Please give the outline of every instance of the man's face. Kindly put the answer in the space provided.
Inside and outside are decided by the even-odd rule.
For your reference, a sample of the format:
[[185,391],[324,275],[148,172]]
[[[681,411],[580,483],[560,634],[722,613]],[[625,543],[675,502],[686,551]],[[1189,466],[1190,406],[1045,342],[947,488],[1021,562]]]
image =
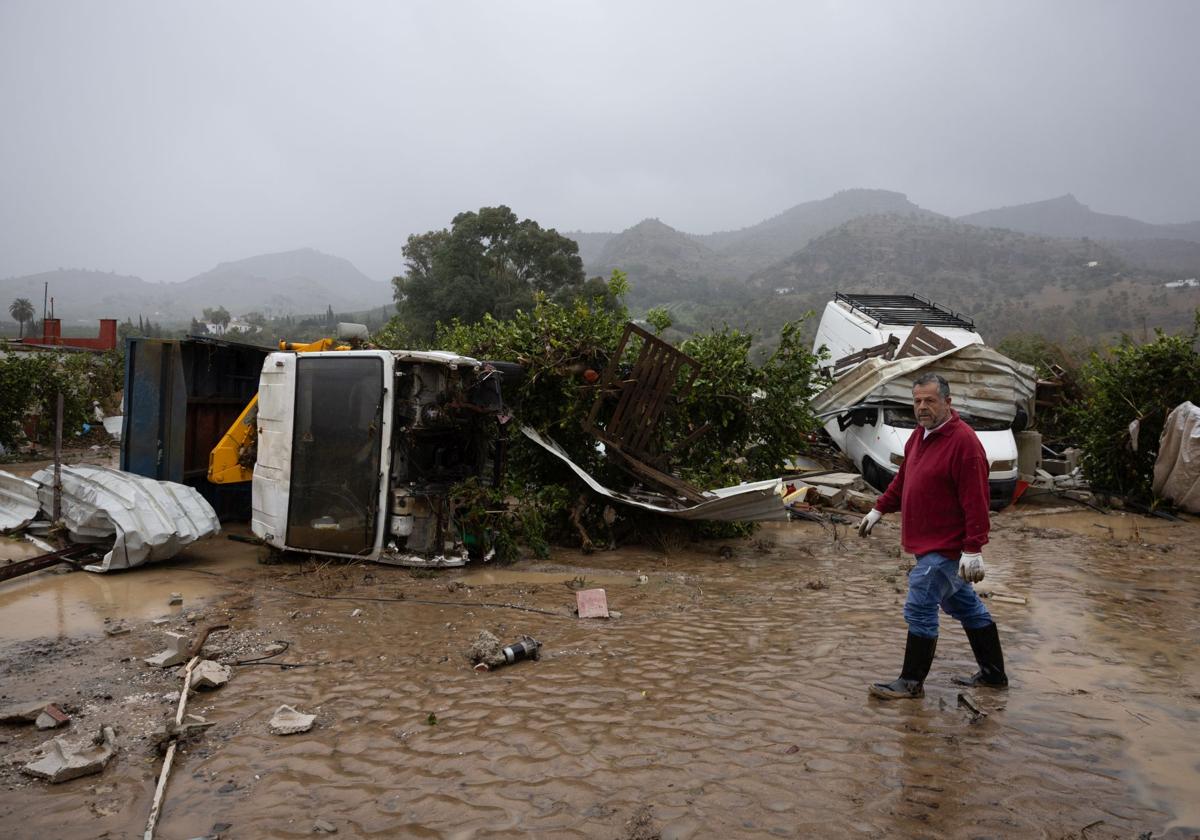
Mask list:
[[937,382],[913,386],[913,406],[918,424],[926,429],[933,429],[940,425],[949,417],[951,398],[942,398]]

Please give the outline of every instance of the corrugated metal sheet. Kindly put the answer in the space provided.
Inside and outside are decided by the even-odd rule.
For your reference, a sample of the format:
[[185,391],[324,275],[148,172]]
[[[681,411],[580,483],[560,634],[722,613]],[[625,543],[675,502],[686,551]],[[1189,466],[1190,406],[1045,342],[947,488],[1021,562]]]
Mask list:
[[[103,467],[79,465],[61,467],[63,521],[76,542],[94,542],[116,537],[113,548],[100,563],[85,567],[89,571],[106,572],[170,558],[196,539],[219,533],[219,522],[212,508],[194,488],[171,482],[162,482]],[[38,494],[43,509],[52,509],[54,470],[46,467],[34,474],[33,480],[41,485]]]
[[38,483],[0,470],[0,532],[22,529],[37,516],[40,508],[37,492]]
[[782,500],[783,486],[779,478],[707,491],[708,500],[687,507],[663,496],[661,504],[654,504],[604,487],[574,462],[557,443],[528,426],[523,426],[522,431],[527,437],[563,461],[596,492],[617,502],[685,520],[738,521],[766,521],[787,519],[787,511]]
[[926,372],[939,373],[949,382],[954,407],[960,411],[984,419],[1012,421],[1018,405],[1024,406],[1031,417],[1036,381],[1033,368],[1017,362],[984,345],[971,344],[934,356],[920,356],[889,361],[878,358],[869,359],[845,374],[811,401],[812,411],[825,418],[861,405],[888,403],[911,404],[913,381]]

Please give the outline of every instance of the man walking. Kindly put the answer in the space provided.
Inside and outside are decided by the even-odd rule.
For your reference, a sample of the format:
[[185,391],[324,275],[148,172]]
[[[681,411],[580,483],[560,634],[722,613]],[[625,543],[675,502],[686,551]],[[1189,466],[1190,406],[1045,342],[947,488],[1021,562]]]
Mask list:
[[904,550],[914,554],[917,562],[909,574],[909,588],[903,615],[909,627],[901,675],[891,683],[876,683],[870,687],[870,695],[882,699],[923,698],[923,683],[931,667],[937,643],[939,607],[963,624],[980,669],[972,678],[954,678],[957,684],[1003,688],[1008,684],[996,625],[971,584],[985,578],[981,547],[987,542],[989,527],[988,463],[982,446],[973,430],[952,410],[949,385],[943,377],[929,372],[916,380],[912,389],[914,411],[918,425],[905,445],[905,456],[896,477],[858,527],[860,536],[866,537],[884,514],[901,510],[901,539]]

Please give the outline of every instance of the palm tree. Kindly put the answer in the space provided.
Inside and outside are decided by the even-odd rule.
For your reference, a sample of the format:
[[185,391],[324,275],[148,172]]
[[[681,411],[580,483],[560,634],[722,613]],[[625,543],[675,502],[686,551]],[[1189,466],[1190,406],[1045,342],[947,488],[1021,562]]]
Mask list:
[[33,319],[35,312],[33,305],[27,298],[19,298],[10,303],[9,312],[12,318],[20,323],[20,334],[19,338],[23,338],[23,331],[24,323]]

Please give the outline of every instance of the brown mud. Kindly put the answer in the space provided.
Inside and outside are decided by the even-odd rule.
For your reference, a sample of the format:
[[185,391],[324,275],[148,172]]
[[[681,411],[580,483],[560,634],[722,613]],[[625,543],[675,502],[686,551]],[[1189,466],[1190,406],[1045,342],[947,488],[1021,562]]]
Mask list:
[[[1001,628],[1012,689],[972,692],[986,718],[959,706],[951,675],[975,670],[962,630],[946,623],[922,701],[886,704],[867,698],[866,685],[897,673],[905,631],[901,615],[908,558],[900,555],[895,517],[887,517],[870,539],[806,522],[764,527],[750,540],[688,546],[668,557],[638,547],[587,556],[559,550],[549,563],[418,573],[375,565],[259,564],[266,551],[220,537],[195,546],[168,564],[104,576],[43,572],[0,587],[0,702],[63,700],[75,714],[70,732],[116,723],[121,752],[102,774],[52,786],[20,775],[12,761],[54,733],[0,725],[0,824],[6,837],[141,838],[161,763],[148,735],[173,713],[179,670],[152,670],[140,660],[161,648],[161,631],[227,621],[233,629],[212,635],[206,650],[225,662],[256,658],[276,639],[290,646],[272,661],[302,665],[286,670],[260,663],[237,666],[228,686],[192,697],[188,708],[217,724],[177,755],[157,837],[202,837],[224,822],[227,839],[310,836],[318,819],[337,827],[339,837],[1024,837],[1069,838],[1193,837],[1200,825],[1200,525],[1138,518],[1130,527],[1093,512],[1025,515],[1019,511],[995,517],[985,588],[1028,599],[1028,604],[988,602]],[[542,659],[476,674],[463,654],[485,628],[507,643],[527,633],[544,643]],[[621,619],[580,621],[569,614],[580,584],[604,586]],[[266,721],[284,703],[318,716],[312,732],[288,736],[270,735]],[[109,637],[102,628],[122,619],[133,632]],[[183,608],[167,606],[167,591],[184,593]]]

